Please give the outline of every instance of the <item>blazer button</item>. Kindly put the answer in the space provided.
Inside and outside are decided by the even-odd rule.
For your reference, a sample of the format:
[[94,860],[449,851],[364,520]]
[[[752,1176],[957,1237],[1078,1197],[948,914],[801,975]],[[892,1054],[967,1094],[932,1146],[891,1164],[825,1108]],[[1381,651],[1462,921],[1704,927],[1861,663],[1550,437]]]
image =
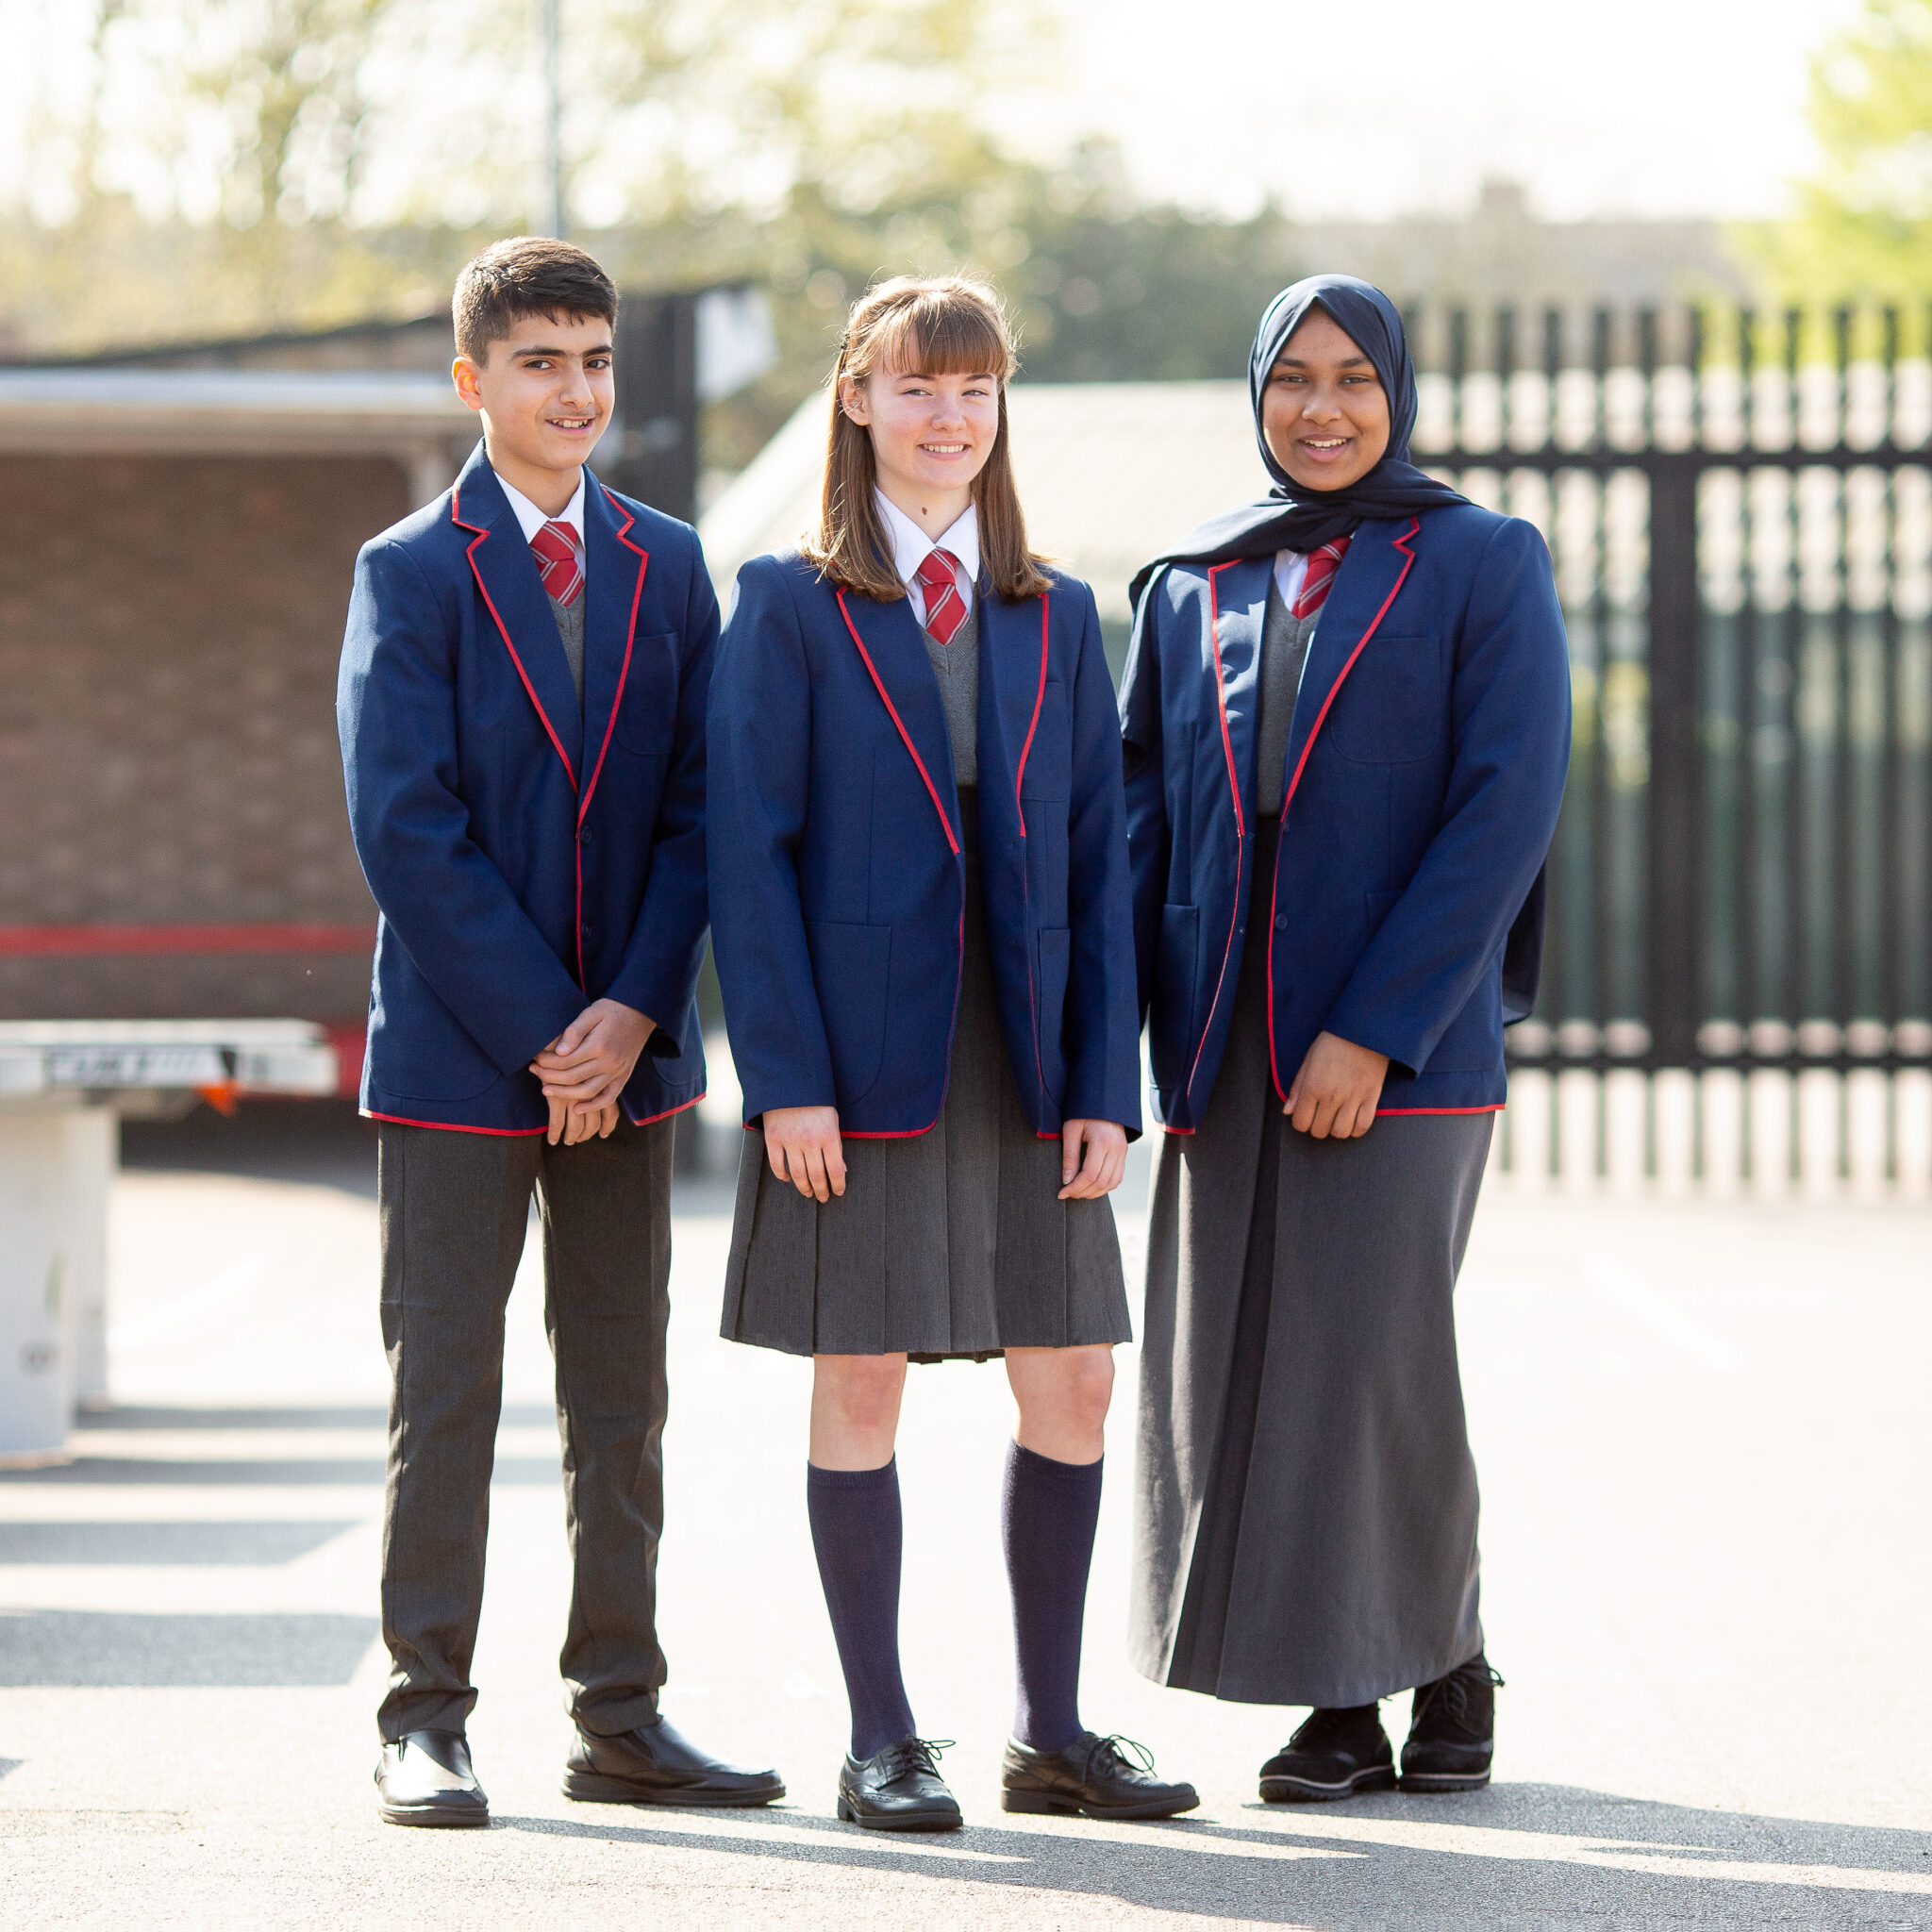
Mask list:
[[584,847],[589,847],[592,842],[592,834],[590,826],[585,826],[579,829],[577,836],[579,844]]
[[1286,929],[1288,923],[1286,914],[1277,914],[1274,921],[1274,928],[1278,932]]

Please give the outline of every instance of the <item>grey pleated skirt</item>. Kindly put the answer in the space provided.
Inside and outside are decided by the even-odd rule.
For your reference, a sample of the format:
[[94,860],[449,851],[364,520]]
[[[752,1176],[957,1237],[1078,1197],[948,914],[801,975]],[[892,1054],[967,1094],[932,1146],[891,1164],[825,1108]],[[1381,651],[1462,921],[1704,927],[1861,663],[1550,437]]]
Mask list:
[[1008,1348],[1124,1343],[1132,1339],[1120,1251],[1109,1200],[1059,1201],[1061,1141],[1039,1137],[1022,1108],[998,1017],[978,869],[971,848],[977,814],[969,792],[961,804],[969,837],[962,978],[947,1091],[939,1122],[925,1133],[899,1140],[845,1139],[846,1192],[822,1206],[772,1174],[761,1132],[744,1135],[721,1333],[729,1340],[801,1355],[907,1353],[917,1359],[987,1358]]
[[[1251,918],[1225,1057],[1199,1132],[1163,1139],[1152,1204],[1139,1423],[1137,1543],[1130,1643],[1135,1666],[1153,1680],[1238,1702],[1356,1707],[1442,1675],[1479,1651],[1476,1476],[1467,1437],[1451,1302],[1489,1151],[1493,1116],[1382,1116],[1360,1140],[1317,1141],[1289,1126],[1273,1088],[1268,1059],[1265,918]],[[1272,878],[1278,819],[1258,823],[1254,877]]]

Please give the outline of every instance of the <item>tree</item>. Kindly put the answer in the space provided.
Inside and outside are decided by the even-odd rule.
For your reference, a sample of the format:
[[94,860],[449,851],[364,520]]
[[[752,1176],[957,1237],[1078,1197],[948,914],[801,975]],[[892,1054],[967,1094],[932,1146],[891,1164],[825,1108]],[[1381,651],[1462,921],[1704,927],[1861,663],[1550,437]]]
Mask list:
[[1866,0],[1862,15],[1817,56],[1811,67],[1809,120],[1823,156],[1817,175],[1798,187],[1798,208],[1790,220],[1745,231],[1740,239],[1778,295],[1803,305],[1866,299],[1910,305],[1932,293],[1932,5],[1926,0]]

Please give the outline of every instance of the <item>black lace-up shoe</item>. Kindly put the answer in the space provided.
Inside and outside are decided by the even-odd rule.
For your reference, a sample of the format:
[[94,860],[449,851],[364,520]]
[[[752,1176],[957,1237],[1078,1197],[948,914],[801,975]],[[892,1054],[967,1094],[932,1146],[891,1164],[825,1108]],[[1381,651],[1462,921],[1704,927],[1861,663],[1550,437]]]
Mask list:
[[1191,1784],[1166,1782],[1155,1778],[1153,1756],[1137,1742],[1116,1736],[1102,1737],[1084,1731],[1061,1753],[1040,1752],[1009,1739],[1002,1766],[1002,1806],[1007,1812],[1079,1814],[1093,1820],[1137,1820],[1164,1818],[1197,1807],[1199,1797]]
[[1262,1765],[1259,1783],[1260,1796],[1268,1804],[1341,1800],[1368,1791],[1393,1789],[1397,1783],[1391,1745],[1380,1723],[1378,1704],[1365,1707],[1314,1709],[1282,1751]]
[[567,1797],[580,1801],[679,1807],[729,1807],[763,1806],[784,1798],[787,1790],[775,1771],[718,1761],[663,1720],[609,1738],[578,1731],[566,1766],[562,1790]]
[[384,1744],[375,1775],[380,1819],[393,1824],[429,1826],[486,1826],[489,1822],[488,1800],[475,1774],[465,1739],[460,1733],[438,1730],[408,1732],[401,1740]]
[[953,1740],[907,1738],[888,1746],[860,1763],[847,1755],[840,1773],[837,1815],[842,1821],[875,1830],[941,1831],[960,1828],[963,1821],[957,1800],[938,1773],[937,1757]]
[[1477,1790],[1489,1785],[1493,1749],[1494,1690],[1505,1682],[1481,1654],[1445,1675],[1415,1690],[1410,1727],[1401,1757],[1403,1790],[1424,1793]]

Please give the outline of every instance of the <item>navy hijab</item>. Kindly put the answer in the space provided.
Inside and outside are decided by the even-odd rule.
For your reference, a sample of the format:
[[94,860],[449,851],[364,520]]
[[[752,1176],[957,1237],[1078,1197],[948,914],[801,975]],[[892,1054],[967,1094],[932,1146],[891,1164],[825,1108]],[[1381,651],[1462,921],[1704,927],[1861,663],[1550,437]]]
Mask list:
[[[1155,558],[1135,576],[1129,595],[1135,606],[1154,571],[1168,562],[1218,563],[1291,549],[1307,552],[1353,532],[1363,520],[1389,520],[1469,500],[1416,467],[1407,459],[1418,408],[1415,377],[1401,315],[1384,292],[1357,277],[1320,274],[1293,284],[1274,297],[1262,317],[1250,356],[1248,378],[1257,447],[1274,484],[1266,496],[1212,518],[1196,527],[1178,547]],[[1261,401],[1274,366],[1297,327],[1318,305],[1357,344],[1373,364],[1390,404],[1389,448],[1361,479],[1336,491],[1309,491],[1294,483],[1271,452],[1262,429]]]

